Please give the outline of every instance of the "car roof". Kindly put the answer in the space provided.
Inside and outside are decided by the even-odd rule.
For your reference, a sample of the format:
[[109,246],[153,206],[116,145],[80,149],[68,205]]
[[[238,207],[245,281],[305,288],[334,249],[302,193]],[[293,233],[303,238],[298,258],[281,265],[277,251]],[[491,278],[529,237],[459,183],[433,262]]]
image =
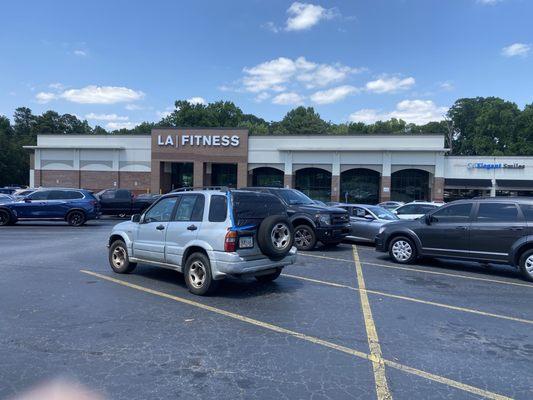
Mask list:
[[511,201],[521,203],[533,204],[533,197],[519,196],[497,196],[495,197],[476,197],[469,199],[462,199],[451,202],[453,203],[457,203],[474,202],[472,201],[485,203],[486,202],[492,202]]

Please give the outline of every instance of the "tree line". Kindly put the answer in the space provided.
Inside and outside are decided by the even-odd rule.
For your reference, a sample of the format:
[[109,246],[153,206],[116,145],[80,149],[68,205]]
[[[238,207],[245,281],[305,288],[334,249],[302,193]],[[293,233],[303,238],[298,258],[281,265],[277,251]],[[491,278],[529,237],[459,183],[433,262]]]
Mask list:
[[207,104],[192,104],[183,100],[175,101],[175,110],[158,122],[144,122],[133,128],[108,131],[100,126],[91,127],[86,120],[81,120],[70,114],[60,114],[54,111],[47,111],[39,115],[34,115],[28,107],[20,107],[15,110],[12,121],[5,116],[0,116],[0,186],[16,183],[28,184],[29,154],[22,146],[27,145],[35,145],[37,134],[111,134],[115,135],[128,134],[149,134],[153,127],[239,127],[248,128],[251,135],[340,135],[382,133],[442,133],[447,137],[446,144],[452,155],[492,156],[509,155],[533,155],[533,103],[521,109],[514,103],[495,97],[458,98],[441,121],[436,121],[423,125],[408,123],[400,119],[394,119],[367,124],[361,122],[335,123],[325,120],[311,107],[298,107],[290,111],[279,121],[268,121],[251,114],[246,114],[232,102],[220,101]]

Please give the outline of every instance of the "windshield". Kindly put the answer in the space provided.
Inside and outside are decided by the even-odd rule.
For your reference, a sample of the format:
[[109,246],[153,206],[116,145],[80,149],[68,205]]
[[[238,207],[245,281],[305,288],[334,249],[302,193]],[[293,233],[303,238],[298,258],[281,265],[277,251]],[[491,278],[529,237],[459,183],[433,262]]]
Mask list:
[[285,202],[290,205],[305,204],[315,204],[315,202],[301,192],[297,190],[291,189],[282,189],[278,191],[280,195]]
[[368,209],[377,216],[378,219],[387,220],[398,220],[399,218],[394,214],[388,210],[382,207],[378,206],[369,206]]

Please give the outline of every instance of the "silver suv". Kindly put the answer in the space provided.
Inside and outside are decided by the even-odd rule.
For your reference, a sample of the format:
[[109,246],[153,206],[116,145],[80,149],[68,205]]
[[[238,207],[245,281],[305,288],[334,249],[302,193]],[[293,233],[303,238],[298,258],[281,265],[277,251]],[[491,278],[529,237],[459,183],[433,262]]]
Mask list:
[[218,281],[228,276],[255,276],[259,281],[266,282],[274,280],[280,275],[282,268],[296,261],[293,227],[288,218],[286,208],[278,198],[270,194],[235,190],[207,189],[195,190],[187,189],[173,192],[161,197],[141,215],[133,215],[130,221],[120,223],[113,228],[108,242],[110,267],[117,273],[130,273],[139,262],[172,269],[183,273],[189,290],[196,295],[206,295],[216,288]]

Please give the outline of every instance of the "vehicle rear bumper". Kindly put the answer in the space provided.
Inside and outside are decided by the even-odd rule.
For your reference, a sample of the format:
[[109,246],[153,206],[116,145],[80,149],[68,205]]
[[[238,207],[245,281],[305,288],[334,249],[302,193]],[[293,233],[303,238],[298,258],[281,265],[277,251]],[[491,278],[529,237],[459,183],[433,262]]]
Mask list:
[[317,240],[318,240],[324,243],[339,241],[343,240],[347,236],[351,233],[351,226],[349,223],[342,225],[337,225],[326,227],[317,227],[316,230]]
[[276,268],[280,268],[295,263],[297,256],[297,251],[295,247],[293,247],[287,256],[280,260],[273,260],[265,256],[249,258],[243,257],[236,253],[230,253],[215,251],[207,252],[210,258],[213,275],[215,279],[221,279],[227,275],[236,275],[251,274],[265,270]]

